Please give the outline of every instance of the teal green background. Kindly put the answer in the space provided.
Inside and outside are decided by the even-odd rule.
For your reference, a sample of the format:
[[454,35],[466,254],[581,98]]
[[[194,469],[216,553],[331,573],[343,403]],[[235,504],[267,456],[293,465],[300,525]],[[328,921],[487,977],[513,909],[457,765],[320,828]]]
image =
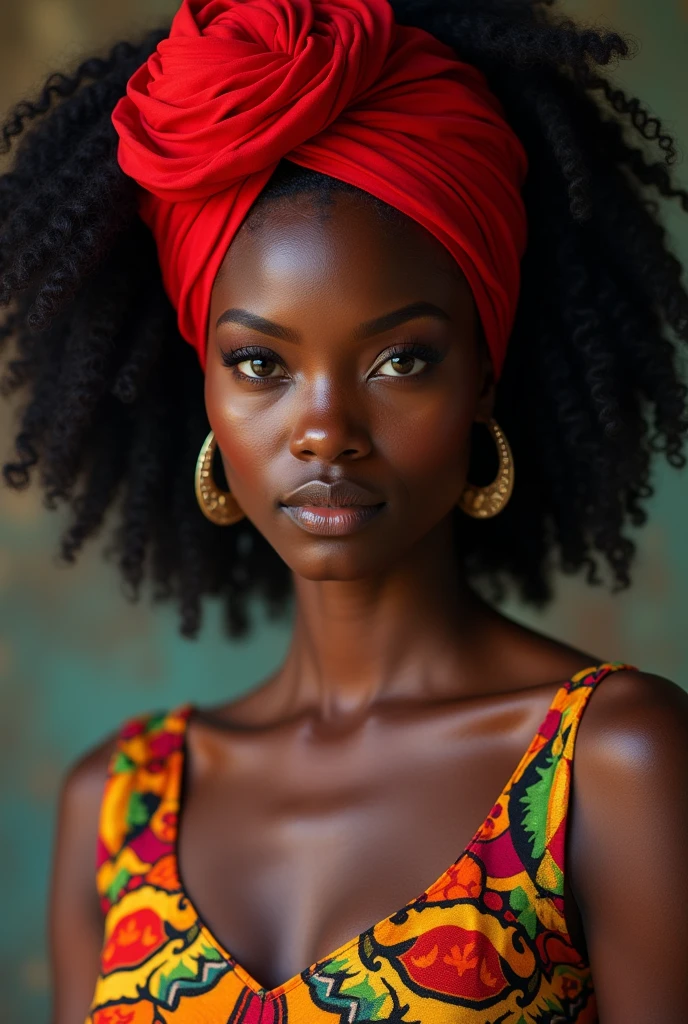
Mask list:
[[[175,609],[127,604],[115,575],[94,544],[76,569],[57,566],[54,556],[62,515],[43,511],[37,494],[0,491],[0,901],[0,1021],[10,1024],[47,1020],[48,972],[45,949],[45,910],[57,791],[66,765],[129,714],[191,698],[201,703],[219,701],[254,685],[279,659],[287,641],[288,625],[264,622],[247,642],[230,643],[221,635],[218,611],[211,604],[200,639],[192,643],[177,636]],[[633,590],[616,596],[573,579],[561,579],[556,602],[542,615],[511,603],[508,610],[518,618],[606,658],[626,660],[685,684],[688,680],[688,633],[685,610],[688,602],[688,476],[657,465],[650,523],[639,535],[639,556]],[[23,0],[22,5],[0,0],[0,106],[3,110],[77,53],[96,48],[173,12],[177,4],[159,0]],[[641,97],[684,147],[688,134],[688,6],[664,0],[659,7],[648,0],[602,0],[566,4],[569,11],[634,35],[639,52],[615,71],[616,80]],[[669,208],[665,216],[678,254],[685,262],[688,254],[688,218]],[[4,454],[7,449],[13,410],[0,411]],[[685,165],[678,165],[679,180],[688,181]]]

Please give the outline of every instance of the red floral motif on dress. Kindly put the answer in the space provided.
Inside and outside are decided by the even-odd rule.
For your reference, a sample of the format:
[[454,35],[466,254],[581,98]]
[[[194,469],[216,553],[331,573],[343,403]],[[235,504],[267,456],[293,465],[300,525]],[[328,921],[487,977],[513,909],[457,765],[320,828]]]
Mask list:
[[414,982],[428,989],[468,998],[481,999],[498,994],[506,987],[506,980],[502,971],[498,952],[484,934],[452,925],[444,925],[429,930],[420,936],[411,948],[401,955],[400,959]]
[[122,918],[115,927],[102,952],[103,973],[110,973],[117,969],[133,967],[145,961],[168,941],[162,920],[152,909],[142,908]]

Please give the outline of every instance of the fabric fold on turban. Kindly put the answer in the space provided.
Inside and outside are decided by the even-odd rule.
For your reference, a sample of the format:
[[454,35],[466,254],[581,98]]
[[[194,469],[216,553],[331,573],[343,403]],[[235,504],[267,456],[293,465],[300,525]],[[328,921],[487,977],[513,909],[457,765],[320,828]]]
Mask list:
[[282,158],[354,185],[395,207],[430,231],[454,257],[471,287],[496,373],[501,369],[517,305],[520,283],[520,262],[526,246],[527,226],[521,190],[527,171],[526,154],[481,71],[458,60],[452,50],[423,30],[397,25],[389,0],[183,0],[167,38],[133,75],[111,118],[119,137],[118,160],[122,170],[140,185],[139,211],[155,237],[165,288],[176,310],[181,335],[194,346],[205,369],[209,305],[214,280],[234,236]]

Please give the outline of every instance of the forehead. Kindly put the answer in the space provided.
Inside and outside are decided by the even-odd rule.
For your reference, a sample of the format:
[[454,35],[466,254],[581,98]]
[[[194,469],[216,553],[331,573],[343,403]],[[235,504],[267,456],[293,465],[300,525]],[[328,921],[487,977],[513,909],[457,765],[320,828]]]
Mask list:
[[384,214],[365,198],[340,192],[324,203],[321,198],[307,194],[272,200],[261,207],[257,217],[249,217],[236,236],[223,263],[214,287],[219,301],[245,304],[250,298],[261,302],[270,297],[281,304],[285,297],[308,299],[318,298],[368,306],[406,296],[438,302],[465,301],[468,287],[461,270],[442,244],[425,229],[401,213]]

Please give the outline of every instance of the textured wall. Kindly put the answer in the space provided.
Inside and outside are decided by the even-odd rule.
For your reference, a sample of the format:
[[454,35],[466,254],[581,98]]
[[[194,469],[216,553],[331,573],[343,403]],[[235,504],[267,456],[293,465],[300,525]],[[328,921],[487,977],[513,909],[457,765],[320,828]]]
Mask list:
[[[47,1003],[44,914],[56,792],[65,765],[127,714],[189,698],[214,702],[253,684],[278,660],[286,641],[286,627],[265,624],[250,642],[230,645],[222,637],[212,608],[201,639],[193,644],[176,636],[174,610],[129,606],[95,546],[77,568],[64,569],[53,560],[61,516],[44,512],[34,494],[17,495],[0,489],[0,907],[0,986],[3,1024],[45,1020]],[[684,611],[688,594],[688,542],[685,535],[688,478],[658,467],[652,522],[642,533],[636,584],[630,593],[612,598],[572,580],[563,580],[556,604],[542,617],[514,606],[513,614],[609,658],[622,658],[688,683],[688,647]],[[176,3],[161,0],[0,0],[0,111],[5,109],[73,55],[154,23],[174,11]],[[640,94],[686,146],[688,127],[682,97],[688,96],[688,2],[665,0],[659,7],[648,0],[580,0],[567,6],[637,36],[639,55],[618,70],[618,81]],[[669,214],[679,255],[688,259],[688,227]],[[0,412],[4,452],[10,415]]]

